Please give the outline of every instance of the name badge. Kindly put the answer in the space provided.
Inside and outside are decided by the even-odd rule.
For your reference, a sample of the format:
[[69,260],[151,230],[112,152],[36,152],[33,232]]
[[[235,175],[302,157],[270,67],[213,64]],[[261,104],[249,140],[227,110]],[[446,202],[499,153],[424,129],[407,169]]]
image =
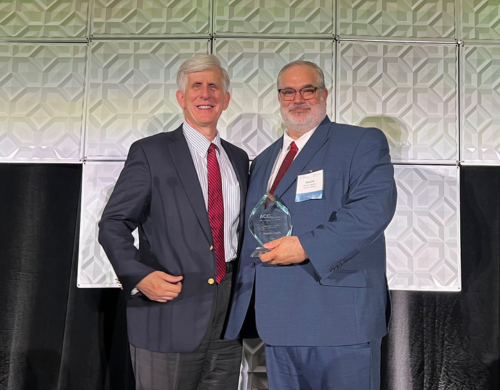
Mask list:
[[297,178],[297,188],[295,202],[301,202],[314,199],[322,199],[323,191],[323,170],[319,170],[314,172],[306,174],[300,175]]

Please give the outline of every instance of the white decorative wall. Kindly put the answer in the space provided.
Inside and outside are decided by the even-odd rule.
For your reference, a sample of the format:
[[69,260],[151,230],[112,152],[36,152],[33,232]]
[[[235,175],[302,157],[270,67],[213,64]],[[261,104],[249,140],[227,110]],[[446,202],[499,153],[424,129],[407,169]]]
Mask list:
[[[283,133],[275,83],[278,71],[285,63],[298,59],[312,60],[324,68],[329,93],[329,117],[339,122],[381,128],[389,139],[399,193],[396,216],[386,232],[388,257],[387,273],[391,289],[460,291],[460,174],[460,165],[500,165],[500,3],[496,0],[254,0],[54,0],[50,2],[12,0],[0,3],[0,162],[56,162],[83,164],[82,208],[78,283],[80,287],[116,287],[115,275],[96,240],[97,222],[132,142],[149,135],[174,129],[182,122],[182,113],[175,99],[175,76],[180,63],[196,54],[215,53],[230,73],[232,102],[220,121],[221,136],[245,149],[253,158]],[[261,342],[252,341],[245,344],[242,388],[267,388]]]

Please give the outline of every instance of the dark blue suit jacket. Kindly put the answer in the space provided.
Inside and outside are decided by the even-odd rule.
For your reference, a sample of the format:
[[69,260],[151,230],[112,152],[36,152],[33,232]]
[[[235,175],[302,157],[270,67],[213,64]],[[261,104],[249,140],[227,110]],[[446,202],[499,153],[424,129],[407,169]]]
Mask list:
[[[382,337],[386,332],[387,284],[385,274],[385,242],[383,232],[393,217],[396,204],[396,190],[387,140],[379,129],[357,127],[334,123],[325,118],[292,164],[275,191],[275,195],[283,201],[291,213],[293,226],[292,234],[298,237],[310,259],[300,264],[285,266],[269,265],[249,256],[259,243],[246,230],[226,337],[235,339],[239,334],[255,288],[256,322],[259,335],[266,344],[280,346],[332,346],[356,344]],[[252,165],[246,208],[246,218],[265,192],[274,162],[282,146],[281,138],[256,158]],[[322,199],[295,202],[297,175],[324,170],[324,191]]]
[[[131,146],[124,168],[103,213],[99,226],[99,240],[112,264],[128,298],[127,314],[129,341],[136,347],[162,352],[191,352],[199,345],[205,333],[211,313],[216,285],[208,283],[208,279],[216,277],[216,263],[215,254],[211,247],[213,241],[204,199],[192,158],[181,127],[172,132],[162,133],[139,140]],[[177,298],[167,303],[152,302],[141,293],[131,296],[131,290],[147,275],[156,270],[160,270],[173,275],[184,275],[182,291]],[[240,209],[243,214],[248,177],[248,156],[244,151],[222,140],[223,146],[232,164],[240,185],[241,195]],[[139,251],[134,247],[131,233],[137,227],[139,231]],[[239,236],[242,237],[243,219],[240,217]]]

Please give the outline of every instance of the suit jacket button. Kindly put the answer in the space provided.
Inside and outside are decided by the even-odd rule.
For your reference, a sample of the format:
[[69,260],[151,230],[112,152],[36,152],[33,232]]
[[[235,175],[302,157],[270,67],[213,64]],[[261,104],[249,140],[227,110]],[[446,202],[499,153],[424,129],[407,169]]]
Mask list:
[[211,252],[213,249],[213,245],[211,245],[209,249]]
[[208,284],[212,285],[213,283],[214,285],[215,281],[213,278],[209,278],[208,280]]

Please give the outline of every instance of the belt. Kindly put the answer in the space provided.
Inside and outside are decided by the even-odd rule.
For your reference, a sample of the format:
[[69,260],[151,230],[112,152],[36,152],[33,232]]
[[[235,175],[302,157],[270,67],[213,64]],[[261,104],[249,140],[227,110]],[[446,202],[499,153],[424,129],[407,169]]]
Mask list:
[[234,260],[227,262],[226,263],[226,273],[229,273],[235,271],[236,269],[237,260],[235,258]]

